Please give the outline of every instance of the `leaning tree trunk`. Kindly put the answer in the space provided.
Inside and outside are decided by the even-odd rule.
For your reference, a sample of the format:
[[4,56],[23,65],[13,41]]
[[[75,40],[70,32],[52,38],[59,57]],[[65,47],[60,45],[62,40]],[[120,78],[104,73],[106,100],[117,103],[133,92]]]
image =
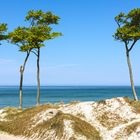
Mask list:
[[19,108],[22,109],[22,92],[23,78],[23,66],[20,66],[20,82],[19,95]]
[[40,48],[38,48],[37,61],[37,82],[38,86],[37,91],[37,106],[40,105]]
[[22,93],[23,81],[23,76],[26,64],[27,61],[29,56],[30,52],[27,52],[26,58],[25,58],[23,66],[20,67],[20,81],[19,94],[19,108],[22,109],[22,95],[23,91]]
[[138,98],[135,90],[133,78],[132,68],[129,55],[129,51],[127,50],[126,49],[127,62],[129,70],[130,80],[133,94],[134,98],[134,100],[138,101]]

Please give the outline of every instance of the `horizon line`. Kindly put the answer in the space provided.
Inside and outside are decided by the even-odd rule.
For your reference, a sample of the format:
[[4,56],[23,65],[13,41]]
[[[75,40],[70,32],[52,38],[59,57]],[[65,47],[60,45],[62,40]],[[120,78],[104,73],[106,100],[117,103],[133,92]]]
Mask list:
[[[103,84],[99,85],[88,85],[84,84],[78,85],[70,85],[72,84],[65,85],[59,84],[61,85],[57,84],[56,85],[54,84],[55,85],[49,84],[51,85],[41,85],[41,87],[48,86],[127,86],[131,87],[131,85],[124,85],[126,84],[122,85],[116,85],[118,84],[114,85],[101,85]],[[8,84],[6,85],[5,83],[4,85],[0,85],[1,86],[20,86],[16,84],[11,85],[13,84]],[[36,85],[32,84],[34,85],[30,84],[26,84],[28,85],[23,85],[23,87],[26,86],[38,86]],[[140,85],[135,85],[135,87],[140,86]]]

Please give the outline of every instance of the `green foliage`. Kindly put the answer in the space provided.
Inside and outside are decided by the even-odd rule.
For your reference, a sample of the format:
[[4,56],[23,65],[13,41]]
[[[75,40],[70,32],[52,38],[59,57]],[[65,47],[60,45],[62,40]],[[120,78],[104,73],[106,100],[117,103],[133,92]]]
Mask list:
[[46,26],[47,25],[54,24],[58,24],[58,22],[60,18],[59,17],[55,15],[50,12],[44,12],[41,10],[33,11],[35,10],[30,10],[28,13],[27,17],[26,15],[26,20],[31,22],[32,26],[35,26],[42,25],[40,26],[45,25]]
[[29,11],[25,19],[27,21],[29,21],[30,25],[29,27],[20,27],[16,28],[13,32],[9,33],[9,37],[12,43],[18,45],[21,51],[25,52],[26,51],[31,51],[33,49],[39,48],[45,46],[44,42],[46,41],[62,35],[61,33],[57,32],[52,32],[52,28],[49,26],[52,24],[58,24],[59,17],[55,15],[54,15],[50,12],[46,12],[46,13],[40,10],[34,11],[35,10],[30,10],[32,11]]
[[128,14],[120,13],[117,17],[116,15],[115,20],[118,25],[118,27],[115,34],[113,36],[115,39],[120,41],[125,42],[128,44],[132,41],[136,41],[135,42],[139,40],[140,38],[140,8],[135,9],[131,10]]
[[18,28],[13,31],[14,32],[9,33],[9,37],[12,43],[18,45],[20,49],[20,51],[25,51],[29,50],[31,46],[30,45],[29,37],[30,33],[29,34],[29,29],[25,27],[18,27]]
[[7,30],[7,24],[0,24],[0,40],[3,40],[7,39],[7,35],[5,35],[5,33]]

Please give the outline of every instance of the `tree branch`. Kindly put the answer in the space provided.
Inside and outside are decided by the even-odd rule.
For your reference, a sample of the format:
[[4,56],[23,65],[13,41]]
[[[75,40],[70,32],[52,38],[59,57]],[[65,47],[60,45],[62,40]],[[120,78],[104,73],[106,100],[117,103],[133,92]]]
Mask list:
[[119,28],[121,27],[121,26],[117,20],[115,19],[116,22]]
[[131,46],[128,50],[130,52],[137,41],[138,40],[134,40]]
[[32,50],[31,52],[35,54],[37,57],[38,55],[38,54]]
[[22,73],[25,69],[25,66],[27,61],[30,54],[30,50],[26,52],[28,53],[27,54],[25,59],[24,62],[23,66],[21,67]]

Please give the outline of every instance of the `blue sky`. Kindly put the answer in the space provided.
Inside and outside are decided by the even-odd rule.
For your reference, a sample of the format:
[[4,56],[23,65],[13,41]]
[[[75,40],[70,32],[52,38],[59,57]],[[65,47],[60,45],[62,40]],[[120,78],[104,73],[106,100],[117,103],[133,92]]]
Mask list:
[[[59,31],[63,33],[63,36],[58,38],[51,41],[46,42],[46,47],[42,48],[41,53],[41,85],[129,85],[129,77],[125,54],[125,49],[122,43],[113,40],[112,34],[115,32],[117,26],[114,21],[114,17],[122,11],[127,12],[134,8],[140,8],[140,1],[129,0],[125,1],[111,0],[29,0],[12,0],[2,0],[0,6],[0,22],[4,22],[8,23],[9,31],[11,31],[18,26],[28,25],[24,22],[24,18],[28,11],[32,9],[36,10],[41,9],[44,11],[51,11],[57,15],[61,16],[60,24],[53,28],[55,31]],[[4,41],[0,47],[0,85],[19,85],[19,67],[23,62],[25,54],[18,51],[18,47],[7,43]],[[134,49],[131,53],[131,59],[133,68],[134,80],[136,85],[140,85],[140,43],[137,43]],[[26,67],[24,83],[26,85],[36,85],[36,57],[33,55],[31,55]]]

